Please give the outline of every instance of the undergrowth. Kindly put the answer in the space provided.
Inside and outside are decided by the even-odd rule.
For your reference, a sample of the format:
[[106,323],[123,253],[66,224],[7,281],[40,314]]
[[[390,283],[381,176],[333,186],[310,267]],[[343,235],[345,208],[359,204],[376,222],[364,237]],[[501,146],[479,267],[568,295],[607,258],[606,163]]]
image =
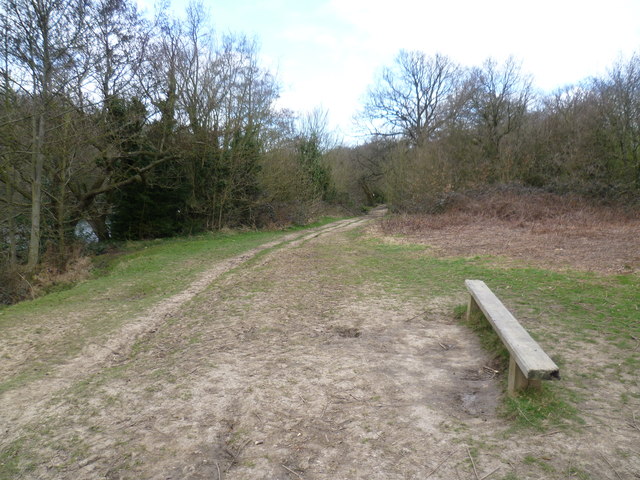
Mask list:
[[[376,239],[369,238],[364,240],[358,257],[360,262],[367,270],[368,279],[381,285],[390,292],[414,297],[418,294],[449,296],[459,291],[460,299],[464,298],[464,279],[482,279],[511,311],[517,310],[516,317],[532,328],[534,339],[539,326],[541,330],[547,327],[562,327],[570,331],[574,340],[605,339],[612,341],[629,340],[640,337],[640,321],[638,301],[640,289],[640,275],[600,275],[595,273],[574,271],[558,272],[524,266],[502,265],[500,257],[480,256],[457,258],[440,258],[431,254],[428,247],[420,245],[405,245],[389,244]],[[367,249],[371,249],[371,254],[366,254]]]
[[521,227],[525,225],[544,225],[547,230],[556,231],[570,224],[573,233],[589,226],[600,226],[607,223],[622,224],[637,220],[638,213],[637,208],[629,208],[624,204],[606,205],[578,195],[560,195],[540,190],[507,185],[499,188],[448,194],[442,203],[443,209],[440,213],[422,214],[404,214],[391,216],[382,220],[382,228],[386,234],[408,234],[435,229],[449,228],[453,225],[465,225],[480,222],[508,222]]

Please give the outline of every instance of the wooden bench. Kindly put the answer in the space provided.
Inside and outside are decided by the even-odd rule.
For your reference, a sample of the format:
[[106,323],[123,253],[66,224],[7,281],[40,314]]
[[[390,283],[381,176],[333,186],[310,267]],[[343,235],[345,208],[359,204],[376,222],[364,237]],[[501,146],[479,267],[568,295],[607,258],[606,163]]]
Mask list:
[[534,340],[483,281],[477,280],[466,280],[465,283],[470,295],[467,313],[468,320],[475,315],[483,314],[486,319],[491,325],[509,352],[510,356],[508,378],[508,394],[513,395],[515,391],[527,388],[540,388],[542,379],[560,379],[559,368]]

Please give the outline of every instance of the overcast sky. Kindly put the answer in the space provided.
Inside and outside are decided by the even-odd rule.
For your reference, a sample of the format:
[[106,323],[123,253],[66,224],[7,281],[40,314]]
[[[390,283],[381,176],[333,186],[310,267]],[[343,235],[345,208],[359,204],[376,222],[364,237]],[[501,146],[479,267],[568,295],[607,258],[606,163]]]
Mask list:
[[[301,113],[320,106],[328,111],[332,126],[341,130],[347,141],[353,130],[352,117],[360,107],[367,89],[383,66],[390,65],[399,49],[418,49],[430,54],[443,53],[464,66],[480,65],[489,56],[501,61],[511,54],[521,61],[525,72],[533,74],[535,87],[548,91],[602,73],[618,58],[640,50],[640,0],[443,0],[439,1],[421,0],[203,0],[217,33],[244,33],[257,39],[265,66],[276,72],[282,87],[279,105]],[[183,11],[187,0],[172,0],[175,11]],[[141,6],[148,7],[153,0],[137,0]]]

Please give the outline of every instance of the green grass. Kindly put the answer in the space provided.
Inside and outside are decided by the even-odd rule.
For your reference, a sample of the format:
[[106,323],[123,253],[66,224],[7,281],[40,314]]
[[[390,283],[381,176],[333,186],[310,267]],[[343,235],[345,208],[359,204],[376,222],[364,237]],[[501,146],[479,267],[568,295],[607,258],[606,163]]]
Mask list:
[[24,447],[25,439],[22,438],[14,442],[13,442],[0,451],[0,474],[3,479],[17,478],[19,474],[28,472],[36,468],[31,458],[25,458],[23,451]]
[[544,472],[549,473],[555,472],[555,468],[543,459],[535,457],[531,455],[526,455],[523,460],[523,463],[530,465],[534,465]]
[[513,420],[515,428],[533,429],[541,431],[571,428],[585,423],[576,406],[577,401],[576,394],[569,389],[560,387],[547,385],[539,391],[531,390],[526,390],[513,397],[505,397],[502,409],[502,413],[508,418]]
[[[26,332],[37,339],[31,359],[0,383],[0,393],[19,387],[44,376],[58,364],[76,355],[86,343],[96,342],[154,303],[184,289],[198,273],[203,271],[216,261],[229,258],[303,228],[297,227],[281,231],[249,232],[233,232],[203,235],[197,237],[138,242],[121,245],[117,254],[105,254],[94,259],[96,266],[91,279],[64,290],[0,310],[0,337],[7,342],[21,342],[20,335]],[[33,470],[40,461],[38,449],[46,446],[51,436],[49,429],[59,429],[58,419],[50,418],[0,450],[0,478],[16,478]],[[104,368],[51,397],[48,404],[73,405],[77,414],[84,418],[93,418],[92,409],[83,399],[91,392],[102,389],[105,383],[123,377],[134,363],[128,362]],[[52,469],[63,469],[85,455],[87,446],[71,435],[59,441],[56,450],[65,452],[66,458]],[[149,394],[178,380],[161,368],[149,371]],[[145,341],[139,341],[134,346],[130,358],[134,358],[149,346]],[[67,325],[68,332],[58,338],[49,337],[48,333],[57,331],[57,323]],[[307,228],[320,227],[336,220],[327,216]],[[105,403],[118,403],[120,399],[105,392],[104,399]],[[189,339],[190,344],[198,343],[201,337],[196,334]],[[82,312],[71,322],[65,318],[75,312]]]
[[316,221],[310,224],[304,225],[296,225],[289,227],[285,230],[289,232],[294,231],[304,230],[312,228],[317,228],[340,220],[344,220],[351,217],[341,217],[323,216]]
[[464,291],[464,280],[475,278],[483,280],[509,308],[517,311],[516,317],[522,316],[543,324],[556,324],[567,328],[580,340],[605,338],[610,341],[632,340],[640,336],[640,275],[607,276],[581,272],[556,272],[524,266],[520,267],[502,266],[496,257],[440,258],[432,256],[425,247],[412,245],[389,245],[370,238],[371,254],[360,256],[360,261],[367,269],[369,279],[381,284],[387,291],[414,296],[420,293],[432,295],[449,295],[453,292]]
[[[389,244],[377,239],[363,236],[357,229],[344,234],[350,239],[349,245],[323,245],[314,252],[316,257],[334,259],[324,275],[338,278],[345,284],[373,283],[392,294],[414,299],[458,295],[460,301],[466,298],[465,279],[482,279],[535,337],[540,334],[553,335],[554,329],[571,333],[569,341],[597,343],[603,341],[613,346],[632,349],[640,335],[640,275],[609,276],[577,271],[558,272],[525,266],[513,266],[513,262],[502,262],[499,257],[479,256],[463,258],[437,258],[427,246]],[[631,354],[626,362],[629,371],[637,367],[640,359]]]

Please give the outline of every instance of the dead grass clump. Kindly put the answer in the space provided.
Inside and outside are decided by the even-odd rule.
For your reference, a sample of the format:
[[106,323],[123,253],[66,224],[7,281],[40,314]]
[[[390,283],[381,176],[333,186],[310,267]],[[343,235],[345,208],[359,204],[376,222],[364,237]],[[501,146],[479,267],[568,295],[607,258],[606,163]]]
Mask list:
[[73,257],[67,261],[63,268],[59,268],[51,264],[44,264],[40,270],[34,277],[33,281],[34,289],[37,295],[50,291],[52,287],[72,285],[87,279],[91,275],[92,263],[90,257],[86,256],[81,256],[77,257]]
[[81,248],[73,248],[68,257],[62,264],[49,252],[45,253],[43,260],[36,272],[29,272],[25,266],[21,265],[12,266],[6,265],[0,265],[0,305],[11,305],[27,299],[32,299],[55,290],[63,289],[78,283],[90,277],[93,265],[90,257],[83,254]]
[[591,231],[606,225],[614,225],[621,227],[635,223],[639,217],[638,212],[627,210],[619,206],[599,205],[575,195],[562,195],[520,188],[503,187],[481,191],[451,194],[444,203],[446,208],[442,213],[424,214],[402,214],[386,219],[383,223],[383,231],[388,234],[412,234],[430,230],[439,230],[452,227],[490,222],[497,222],[520,228],[527,228],[534,233],[550,233],[556,231]]
[[497,255],[519,259],[548,268],[572,268],[609,273],[632,273],[640,270],[640,213],[620,206],[595,204],[577,196],[562,196],[545,192],[504,188],[488,191],[449,195],[443,214],[405,214],[383,219],[381,229],[385,235],[402,235],[409,238],[411,242],[424,243],[436,247],[442,255]]
[[35,297],[35,292],[32,285],[27,279],[28,274],[23,267],[19,266],[0,265],[0,305],[10,305],[25,299]]
[[489,218],[518,223],[527,222],[537,222],[547,220],[559,220],[569,223],[588,221],[625,223],[636,217],[638,212],[627,211],[619,206],[599,205],[582,197],[575,195],[562,195],[532,190],[521,190],[505,188],[477,193],[460,194],[455,197],[448,210],[453,213],[457,212],[464,213],[477,217]]

